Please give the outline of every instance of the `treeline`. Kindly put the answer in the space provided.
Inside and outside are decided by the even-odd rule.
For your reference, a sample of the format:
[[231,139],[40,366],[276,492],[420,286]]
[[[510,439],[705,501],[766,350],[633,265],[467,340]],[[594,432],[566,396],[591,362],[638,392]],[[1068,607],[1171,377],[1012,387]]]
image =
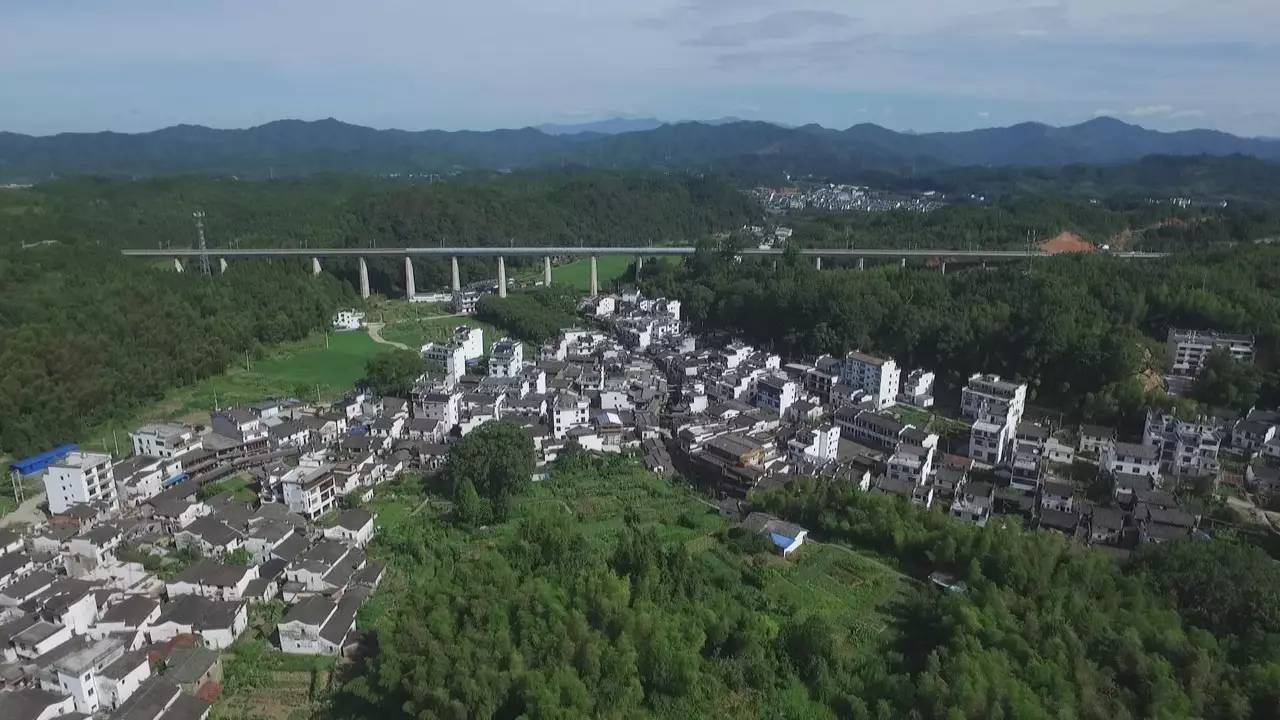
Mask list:
[[123,260],[115,250],[80,242],[76,245],[0,250],[0,432],[0,452],[20,454],[75,440],[105,420],[124,417],[141,404],[162,397],[166,391],[224,371],[229,364],[268,345],[299,338],[328,323],[336,306],[351,299],[350,288],[331,276],[311,277],[299,263],[249,262],[232,273],[206,278],[196,272],[178,273],[140,262]]
[[558,286],[511,294],[503,299],[492,293],[483,296],[477,304],[477,317],[490,324],[510,331],[516,338],[536,346],[554,339],[563,328],[570,327],[576,323],[576,293]]
[[1247,242],[1280,236],[1280,208],[1262,204],[1243,204],[1179,207],[1163,202],[1108,200],[1095,201],[1050,194],[1033,194],[983,202],[962,200],[926,214],[901,210],[873,213],[804,214],[783,220],[795,230],[792,241],[804,247],[995,249],[1027,249],[1067,231],[1098,247],[1163,251],[1203,248],[1217,244]]
[[[691,515],[644,522],[656,480],[628,460],[569,453],[552,469],[552,492],[529,504],[557,510],[465,530],[442,523],[394,523],[380,533],[370,552],[389,561],[389,577],[359,622],[376,630],[379,651],[339,689],[329,710],[336,719],[387,716],[423,718],[711,717],[918,720],[1203,718],[1213,720],[1274,718],[1280,699],[1279,572],[1260,552],[1224,540],[1149,548],[1125,569],[1100,552],[1073,546],[1054,534],[1008,526],[972,527],[892,498],[864,494],[851,486],[803,481],[758,499],[768,510],[806,526],[816,538],[895,558],[872,573],[904,571],[902,592],[871,616],[852,617],[840,600],[818,595],[840,582],[853,594],[876,579],[850,571],[781,593],[806,573],[826,573],[830,562],[806,554],[847,551],[806,545],[788,562],[776,559],[771,543],[732,527],[699,534],[705,520]],[[591,506],[588,487],[606,485],[628,501],[622,522],[588,523],[571,508]],[[946,593],[920,579],[935,569],[951,572],[967,591]],[[789,572],[777,563],[802,564]]]
[[[507,174],[476,174],[439,182],[410,179],[322,176],[304,180],[240,181],[229,178],[183,177],[130,181],[87,178],[46,183],[27,189],[0,190],[0,246],[50,241],[66,244],[92,243],[110,247],[188,248],[196,244],[192,210],[203,209],[208,243],[213,247],[406,247],[501,245],[571,246],[586,245],[641,245],[671,242],[691,243],[713,232],[734,229],[760,216],[760,207],[729,184],[713,177],[594,171],[549,171]],[[369,259],[370,276],[375,290],[396,297],[403,295],[403,264],[401,258]],[[414,260],[418,290],[449,287],[449,260],[418,258]],[[495,279],[497,267],[491,258],[463,258],[459,262],[463,282]],[[356,261],[326,261],[325,268],[356,284]],[[508,258],[509,268],[538,259]]]
[[1175,197],[1187,197],[1205,200],[1226,200],[1233,205],[1243,202],[1271,202],[1280,197],[1280,163],[1239,154],[1220,156],[1198,155],[1149,155],[1130,163],[1070,164],[1034,167],[985,165],[949,169],[886,180],[886,186],[903,190],[933,190],[948,193],[971,193],[1000,198],[1034,195],[1048,195],[1086,200],[1111,198],[1134,202]]
[[708,243],[683,265],[646,264],[642,280],[648,294],[681,298],[686,317],[703,330],[725,329],[791,356],[810,356],[859,348],[895,356],[906,367],[924,367],[937,371],[941,390],[956,390],[972,372],[993,372],[1029,382],[1033,403],[1056,406],[1094,422],[1113,422],[1135,428],[1150,403],[1171,401],[1151,389],[1163,364],[1163,341],[1170,327],[1255,333],[1263,371],[1259,402],[1280,404],[1280,382],[1274,365],[1280,345],[1280,248],[1250,246],[1180,256],[1158,261],[1127,262],[1100,255],[1073,255],[982,268],[951,263],[945,275],[936,269],[869,265],[867,271],[816,269],[794,252],[779,258],[776,271],[771,260],[738,259]]
[[867,495],[848,485],[806,480],[757,498],[766,509],[803,525],[819,536],[898,557],[909,567],[950,572],[967,586],[965,593],[915,593],[902,609],[894,651],[886,656],[886,668],[847,684],[873,697],[878,717],[959,718],[1270,718],[1280,712],[1280,571],[1262,551],[1227,541],[1189,541],[1145,549],[1127,571],[1099,552],[1072,546],[1056,534],[997,524],[978,529],[890,497]]

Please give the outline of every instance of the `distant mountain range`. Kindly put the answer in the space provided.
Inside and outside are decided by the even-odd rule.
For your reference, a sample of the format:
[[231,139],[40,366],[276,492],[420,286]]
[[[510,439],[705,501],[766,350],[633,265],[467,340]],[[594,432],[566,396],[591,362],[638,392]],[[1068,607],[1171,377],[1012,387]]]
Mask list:
[[1049,166],[1123,163],[1151,155],[1246,155],[1270,161],[1280,160],[1280,140],[1243,138],[1210,129],[1160,133],[1104,116],[1073,126],[1057,127],[1036,123],[960,132],[904,133],[867,123],[840,130],[811,125],[796,127],[737,120],[664,124],[652,119],[620,119],[587,124],[487,131],[423,131],[377,130],[329,119],[317,121],[282,120],[247,129],[224,130],[184,124],[146,133],[70,133],[39,137],[0,132],[0,182],[25,182],[71,175],[146,176],[189,173],[229,175],[254,178],[303,175],[326,172],[392,174],[578,166],[728,173],[751,179],[775,178],[785,174],[850,180],[870,176],[905,177],[965,166]]

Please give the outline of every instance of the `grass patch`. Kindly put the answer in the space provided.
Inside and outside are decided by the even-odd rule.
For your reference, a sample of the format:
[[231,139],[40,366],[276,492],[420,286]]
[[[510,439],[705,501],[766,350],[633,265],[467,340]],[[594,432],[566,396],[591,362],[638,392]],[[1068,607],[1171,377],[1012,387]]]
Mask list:
[[432,316],[426,317],[401,319],[384,327],[380,333],[385,340],[402,343],[411,348],[418,348],[429,342],[442,342],[451,338],[455,327],[464,326],[480,328],[483,332],[484,345],[487,353],[495,342],[509,333],[492,325],[467,316]]
[[242,472],[201,488],[199,494],[202,499],[207,499],[228,491],[236,501],[250,503],[257,501],[259,497],[258,491],[254,487],[255,483],[248,474]]
[[271,350],[265,357],[229,368],[226,372],[168,392],[165,397],[140,409],[129,418],[107,423],[95,430],[82,444],[92,450],[113,451],[117,440],[126,442],[128,433],[141,424],[173,419],[194,424],[209,424],[209,413],[215,406],[226,407],[250,403],[268,397],[298,396],[311,401],[329,401],[339,397],[363,376],[366,360],[387,348],[373,342],[364,331],[326,334],[317,333],[303,340],[284,344]]

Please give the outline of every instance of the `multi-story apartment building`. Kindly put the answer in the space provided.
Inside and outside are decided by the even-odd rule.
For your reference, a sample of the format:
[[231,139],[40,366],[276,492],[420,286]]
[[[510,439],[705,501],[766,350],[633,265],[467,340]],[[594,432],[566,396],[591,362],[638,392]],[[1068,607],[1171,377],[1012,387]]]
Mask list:
[[780,417],[784,415],[789,407],[798,399],[798,386],[795,382],[780,376],[765,376],[756,381],[755,406],[768,411]]
[[443,431],[447,433],[459,424],[461,413],[462,397],[463,393],[458,389],[446,390],[437,388],[424,387],[413,390],[413,414],[416,419],[437,420],[443,425]]
[[1217,474],[1220,470],[1218,458],[1222,440],[1229,435],[1226,424],[1213,418],[1203,416],[1184,421],[1172,415],[1157,415],[1148,411],[1144,429],[1143,444],[1158,450],[1160,471],[1176,475],[1204,476]]
[[1025,383],[1016,383],[1003,380],[996,374],[976,374],[971,376],[962,392],[961,411],[963,416],[972,419],[997,418],[996,422],[1003,424],[1008,420],[1011,431],[1020,422],[1025,409],[1027,387]]
[[117,504],[117,492],[110,454],[75,451],[70,453],[58,462],[49,465],[43,480],[50,511],[55,514],[62,514],[75,504],[84,503],[106,502],[112,505]]
[[801,430],[788,444],[788,458],[794,462],[804,461],[816,464],[820,464],[837,459],[840,435],[840,428],[832,423],[818,428]]
[[917,486],[924,485],[932,472],[935,448],[905,443],[901,443],[886,462],[886,474],[891,480],[901,482],[909,482]]
[[292,469],[279,479],[281,494],[284,502],[291,511],[314,521],[335,507],[338,496],[334,473],[334,466],[330,464],[312,464],[308,463]]
[[1001,461],[1012,446],[1018,424],[1025,410],[1027,385],[1020,383],[1015,383],[1003,380],[998,375],[972,375],[962,392],[961,411],[963,416],[974,419],[970,442],[970,458],[993,464]]
[[587,397],[567,391],[561,391],[554,396],[549,413],[551,417],[552,433],[556,439],[563,439],[571,429],[589,426],[590,420],[590,402]]
[[969,453],[970,458],[977,461],[994,465],[1004,457],[1009,446],[1009,434],[1007,425],[981,420],[976,420],[973,425],[970,432]]
[[508,338],[504,338],[493,344],[489,358],[488,367],[488,374],[492,377],[514,377],[520,375],[523,367],[523,344],[519,341]]
[[844,384],[863,391],[871,398],[875,410],[882,410],[891,406],[896,402],[901,380],[901,372],[894,360],[873,356],[857,350],[846,354],[840,375],[840,381]]
[[1166,345],[1166,359],[1172,374],[1182,376],[1193,376],[1198,375],[1210,353],[1216,349],[1226,350],[1236,360],[1242,362],[1254,362],[1254,339],[1252,335],[1190,330],[1171,328],[1168,333]]

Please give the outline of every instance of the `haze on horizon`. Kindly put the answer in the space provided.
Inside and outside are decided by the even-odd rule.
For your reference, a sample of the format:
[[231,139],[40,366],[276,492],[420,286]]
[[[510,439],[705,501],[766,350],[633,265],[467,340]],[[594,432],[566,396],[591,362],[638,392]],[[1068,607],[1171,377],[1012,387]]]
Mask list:
[[333,117],[373,127],[480,129],[646,116],[670,120],[736,117],[841,128],[867,121],[902,130],[958,130],[1036,120],[1062,126],[1105,114],[1156,129],[1215,128],[1243,135],[1280,136],[1279,4],[1273,0],[1222,0],[1214,4],[1174,0],[1071,0],[1056,3],[1003,0],[884,2],[805,0],[787,6],[755,0],[657,0],[648,3],[560,0],[438,4],[407,0],[214,2],[210,0],[35,3],[0,0],[0,129],[40,135],[66,131],[143,131],[180,123],[243,128],[277,119]]

